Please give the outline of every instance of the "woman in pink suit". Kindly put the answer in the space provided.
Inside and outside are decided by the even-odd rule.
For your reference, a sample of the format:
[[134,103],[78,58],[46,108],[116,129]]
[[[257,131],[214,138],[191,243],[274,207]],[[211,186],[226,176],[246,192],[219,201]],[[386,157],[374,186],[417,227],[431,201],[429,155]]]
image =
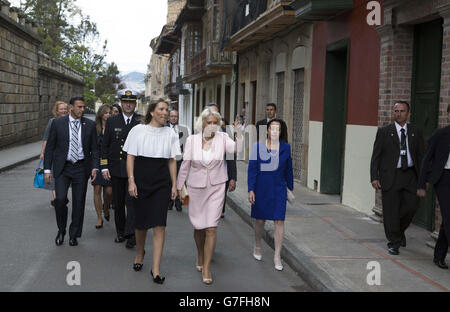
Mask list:
[[202,113],[197,124],[198,134],[188,137],[185,147],[184,157],[177,180],[177,188],[181,198],[181,190],[186,181],[189,195],[189,216],[194,229],[194,237],[198,252],[197,270],[202,273],[203,282],[208,285],[212,284],[213,279],[210,269],[210,264],[213,256],[216,243],[217,229],[221,215],[225,198],[225,188],[228,178],[225,163],[225,153],[234,153],[242,148],[242,138],[240,127],[236,127],[237,137],[237,144],[225,133],[219,132],[222,118],[220,114],[208,108]]

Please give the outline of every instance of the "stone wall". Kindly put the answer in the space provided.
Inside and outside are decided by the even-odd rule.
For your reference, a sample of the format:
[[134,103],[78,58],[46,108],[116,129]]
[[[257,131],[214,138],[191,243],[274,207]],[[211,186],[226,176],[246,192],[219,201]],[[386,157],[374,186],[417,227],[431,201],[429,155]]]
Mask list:
[[10,7],[8,1],[0,0],[1,11],[0,16],[0,148],[32,142],[40,140],[48,120],[52,115],[51,111],[56,100],[68,101],[74,95],[82,95],[84,83],[82,75],[69,68],[60,62],[52,59],[39,51],[41,43],[37,35],[36,26],[15,8]]

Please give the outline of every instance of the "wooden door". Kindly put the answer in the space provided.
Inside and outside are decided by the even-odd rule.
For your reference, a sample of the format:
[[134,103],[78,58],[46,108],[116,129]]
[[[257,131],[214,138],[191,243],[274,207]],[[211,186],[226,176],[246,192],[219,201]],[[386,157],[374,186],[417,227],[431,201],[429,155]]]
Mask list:
[[[415,26],[414,59],[412,89],[412,109],[411,122],[421,129],[424,135],[426,142],[438,126],[441,75],[442,45],[443,36],[442,19],[433,21]],[[414,221],[415,224],[431,231],[434,229],[435,204],[435,196],[432,190],[425,199],[421,199]]]
[[341,194],[342,190],[345,138],[347,102],[348,62],[349,40],[344,40],[327,46],[326,63],[325,92],[324,101],[322,152],[321,175],[321,193],[328,194]]

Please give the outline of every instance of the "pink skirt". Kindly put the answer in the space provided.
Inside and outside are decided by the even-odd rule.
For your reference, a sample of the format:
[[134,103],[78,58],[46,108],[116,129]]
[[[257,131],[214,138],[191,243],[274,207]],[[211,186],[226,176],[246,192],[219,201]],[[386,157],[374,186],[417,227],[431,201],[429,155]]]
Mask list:
[[189,216],[191,223],[196,230],[200,230],[217,227],[221,218],[222,211],[225,198],[225,190],[226,182],[215,186],[211,185],[209,177],[208,176],[207,187],[205,188],[193,188],[188,186],[187,188],[189,195]]

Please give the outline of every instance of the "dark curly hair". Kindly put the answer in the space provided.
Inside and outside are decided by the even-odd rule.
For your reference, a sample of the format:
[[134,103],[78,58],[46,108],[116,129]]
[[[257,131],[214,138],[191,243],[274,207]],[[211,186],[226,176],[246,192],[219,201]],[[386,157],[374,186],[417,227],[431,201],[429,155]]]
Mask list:
[[286,123],[281,119],[279,119],[275,118],[277,119],[272,119],[267,125],[267,134],[268,136],[268,131],[272,123],[277,122],[281,125],[280,134],[280,140],[286,143],[288,143],[288,131]]

